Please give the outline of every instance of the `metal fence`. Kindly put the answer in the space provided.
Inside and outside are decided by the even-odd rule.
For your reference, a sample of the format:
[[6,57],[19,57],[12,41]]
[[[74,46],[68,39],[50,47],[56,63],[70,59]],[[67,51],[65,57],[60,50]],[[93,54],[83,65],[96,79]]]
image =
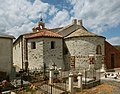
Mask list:
[[[67,92],[68,88],[68,79],[70,72],[72,72],[74,76],[74,83],[77,83],[77,79],[79,71],[81,74],[82,72],[82,76],[83,88],[87,88],[92,87],[98,84],[99,84],[100,80],[100,70],[90,69],[91,70],[87,69],[83,69],[78,68],[74,69],[67,71],[63,71],[59,72],[55,77],[54,75],[54,79],[57,79],[58,82],[53,82],[53,83],[52,85],[47,83],[37,86],[39,87],[37,88],[45,94],[60,94],[64,92]],[[40,72],[44,70],[35,70],[33,71],[34,70],[30,71],[31,74],[37,78],[37,80],[41,80],[43,76],[43,74],[44,73]],[[46,69],[46,73],[45,74],[48,78],[49,80],[49,71],[50,70]]]
[[45,94],[65,94],[66,91],[66,94],[69,94],[67,92],[66,83],[56,83],[50,84],[46,83],[40,86],[38,86],[38,89],[44,93]]

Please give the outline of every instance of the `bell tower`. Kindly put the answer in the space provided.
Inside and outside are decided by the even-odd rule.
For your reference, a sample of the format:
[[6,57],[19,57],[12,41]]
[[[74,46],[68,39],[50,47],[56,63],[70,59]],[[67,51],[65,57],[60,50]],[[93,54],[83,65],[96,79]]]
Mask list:
[[37,27],[32,28],[33,32],[39,32],[40,30],[45,28],[45,22],[44,24],[43,19],[41,15],[40,20],[38,23]]

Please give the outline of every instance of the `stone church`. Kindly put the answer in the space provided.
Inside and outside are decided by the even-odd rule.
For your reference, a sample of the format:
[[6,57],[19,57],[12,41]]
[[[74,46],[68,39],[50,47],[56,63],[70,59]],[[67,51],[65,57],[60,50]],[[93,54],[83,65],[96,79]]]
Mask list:
[[[83,25],[81,20],[74,19],[71,24],[68,25],[63,27],[50,29],[45,28],[45,24],[42,20],[38,22],[38,26],[33,28],[31,33],[28,33],[20,35],[16,40],[13,45],[13,63],[20,68],[25,69],[26,69],[27,66],[30,70],[33,69],[40,69],[45,64],[50,68],[54,64],[59,68],[61,68],[65,70],[67,70],[71,68],[73,69],[77,68],[76,69],[82,68],[80,69],[88,69],[89,67],[89,65],[94,65],[95,70],[96,69],[100,69],[103,64],[105,68],[115,68],[120,67],[120,52],[111,45],[106,41],[104,36],[97,35],[88,31]],[[107,48],[111,49],[112,54],[108,51],[109,54],[107,54],[106,50]],[[111,59],[113,60],[109,60],[109,58]],[[117,53],[117,58],[116,56]]]

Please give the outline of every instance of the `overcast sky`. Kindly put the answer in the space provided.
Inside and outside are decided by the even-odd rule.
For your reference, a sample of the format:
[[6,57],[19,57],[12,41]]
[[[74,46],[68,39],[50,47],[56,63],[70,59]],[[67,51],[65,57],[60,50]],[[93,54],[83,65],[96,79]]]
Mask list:
[[0,0],[0,34],[8,34],[13,35],[16,37],[17,37],[22,34],[27,32],[31,32],[33,27],[34,27],[39,20],[41,14],[43,16],[43,20],[45,23],[47,28],[53,28],[62,26],[71,23],[71,20],[75,18],[80,19],[84,20],[83,21],[84,26],[91,32],[93,32],[97,34],[102,35],[106,37],[106,40],[115,45],[120,45],[120,0]]

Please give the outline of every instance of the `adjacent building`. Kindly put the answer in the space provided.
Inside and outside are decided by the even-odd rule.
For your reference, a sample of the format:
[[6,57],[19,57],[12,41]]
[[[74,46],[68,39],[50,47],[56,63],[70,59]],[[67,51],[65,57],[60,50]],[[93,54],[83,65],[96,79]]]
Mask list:
[[105,61],[106,67],[107,69],[120,68],[120,50],[118,49],[116,49],[116,48],[106,41],[105,42]]
[[13,45],[13,41],[14,37],[9,35],[0,35],[0,80],[7,77],[10,78],[14,77],[13,76],[14,71],[13,62],[13,48],[12,50]]

